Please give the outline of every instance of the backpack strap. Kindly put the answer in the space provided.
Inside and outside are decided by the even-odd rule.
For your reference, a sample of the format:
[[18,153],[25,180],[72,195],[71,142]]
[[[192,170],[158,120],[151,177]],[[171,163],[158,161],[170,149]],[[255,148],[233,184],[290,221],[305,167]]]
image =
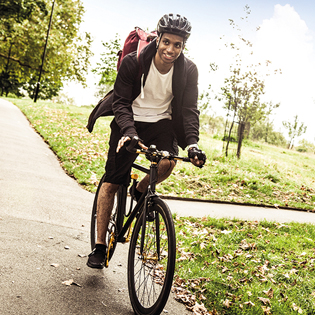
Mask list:
[[136,26],[135,31],[139,39],[137,49],[137,58],[139,65],[139,70],[138,79],[141,77],[142,73],[141,65],[139,61],[141,51],[154,39],[157,37],[157,33],[158,32],[154,31],[150,33],[145,32],[145,31],[138,27],[137,28]]

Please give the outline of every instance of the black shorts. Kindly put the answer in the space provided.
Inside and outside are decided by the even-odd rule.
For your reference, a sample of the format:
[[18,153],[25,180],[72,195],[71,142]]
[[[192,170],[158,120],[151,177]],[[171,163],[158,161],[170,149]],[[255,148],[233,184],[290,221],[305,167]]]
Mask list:
[[[120,129],[114,119],[111,123],[111,131],[107,161],[105,167],[105,182],[122,185],[121,184],[128,186],[130,179],[130,173],[132,165],[138,155],[127,151],[123,146],[117,154],[116,151],[117,145],[122,136]],[[177,143],[173,129],[171,120],[164,119],[155,123],[135,122],[135,125],[138,135],[145,145],[148,146],[155,144],[158,150],[164,150],[174,154],[178,154],[178,150]]]

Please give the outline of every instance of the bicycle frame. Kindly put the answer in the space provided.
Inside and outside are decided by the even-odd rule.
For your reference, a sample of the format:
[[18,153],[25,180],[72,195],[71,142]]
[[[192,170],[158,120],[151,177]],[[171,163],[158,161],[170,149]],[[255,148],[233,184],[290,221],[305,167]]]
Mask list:
[[[150,181],[149,186],[146,192],[142,194],[141,198],[133,209],[130,213],[128,218],[122,228],[117,237],[117,242],[122,242],[122,243],[126,242],[125,234],[126,234],[133,221],[137,215],[140,211],[140,210],[143,205],[143,224],[142,226],[143,230],[140,249],[140,253],[144,252],[143,251],[143,247],[145,231],[145,223],[147,212],[147,206],[150,201],[148,200],[154,197],[157,197],[155,190],[157,179],[157,163],[151,161],[150,169],[144,167],[135,163],[133,163],[132,167],[150,175]],[[157,241],[159,242],[159,236],[157,236]],[[159,243],[157,246],[159,249]]]
[[[149,169],[140,165],[133,163],[132,167],[141,171],[149,175],[149,185],[147,191],[143,193],[140,199],[134,208],[130,213],[128,218],[126,222],[123,226],[117,237],[117,242],[126,242],[125,234],[143,205],[143,214],[142,231],[140,247],[140,254],[142,255],[143,251],[143,247],[145,234],[146,222],[146,218],[148,210],[148,206],[150,203],[150,199],[157,197],[156,192],[156,186],[158,179],[158,163],[164,158],[171,160],[179,160],[183,161],[190,162],[190,158],[184,158],[167,154],[164,157],[163,152],[157,151],[155,146],[151,146],[148,150],[138,149],[133,148],[129,149],[138,154],[146,154],[147,159],[150,161],[150,167]],[[157,228],[157,241],[158,255],[160,255],[159,250],[160,248],[159,229]],[[159,226],[158,215],[156,219],[155,219],[157,227]],[[147,155],[149,151],[151,154]],[[160,259],[160,257],[157,258]]]

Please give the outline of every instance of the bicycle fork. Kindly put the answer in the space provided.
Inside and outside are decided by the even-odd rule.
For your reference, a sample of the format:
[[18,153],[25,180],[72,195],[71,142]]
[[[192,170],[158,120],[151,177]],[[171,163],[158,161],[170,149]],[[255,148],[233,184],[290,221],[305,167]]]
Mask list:
[[[148,217],[150,211],[150,207],[153,207],[153,197],[156,196],[155,191],[157,180],[157,162],[151,162],[150,173],[150,184],[148,188],[148,192],[145,198],[144,206],[143,211],[141,240],[140,245],[140,254],[144,262],[149,259],[149,260],[158,261],[160,260],[160,238],[159,221],[159,217],[157,213],[154,216],[155,227],[156,231],[155,236],[156,248],[157,252],[150,256],[150,253],[145,252],[144,246],[147,217]],[[148,248],[145,250],[149,250]]]

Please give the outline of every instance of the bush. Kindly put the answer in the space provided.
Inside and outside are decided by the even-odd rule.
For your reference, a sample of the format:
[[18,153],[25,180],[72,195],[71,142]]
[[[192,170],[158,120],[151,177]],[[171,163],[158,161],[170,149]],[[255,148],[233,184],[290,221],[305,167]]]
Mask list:
[[315,145],[312,143],[304,139],[300,141],[299,142],[299,143],[297,147],[296,148],[297,151],[300,152],[311,152],[315,153]]

